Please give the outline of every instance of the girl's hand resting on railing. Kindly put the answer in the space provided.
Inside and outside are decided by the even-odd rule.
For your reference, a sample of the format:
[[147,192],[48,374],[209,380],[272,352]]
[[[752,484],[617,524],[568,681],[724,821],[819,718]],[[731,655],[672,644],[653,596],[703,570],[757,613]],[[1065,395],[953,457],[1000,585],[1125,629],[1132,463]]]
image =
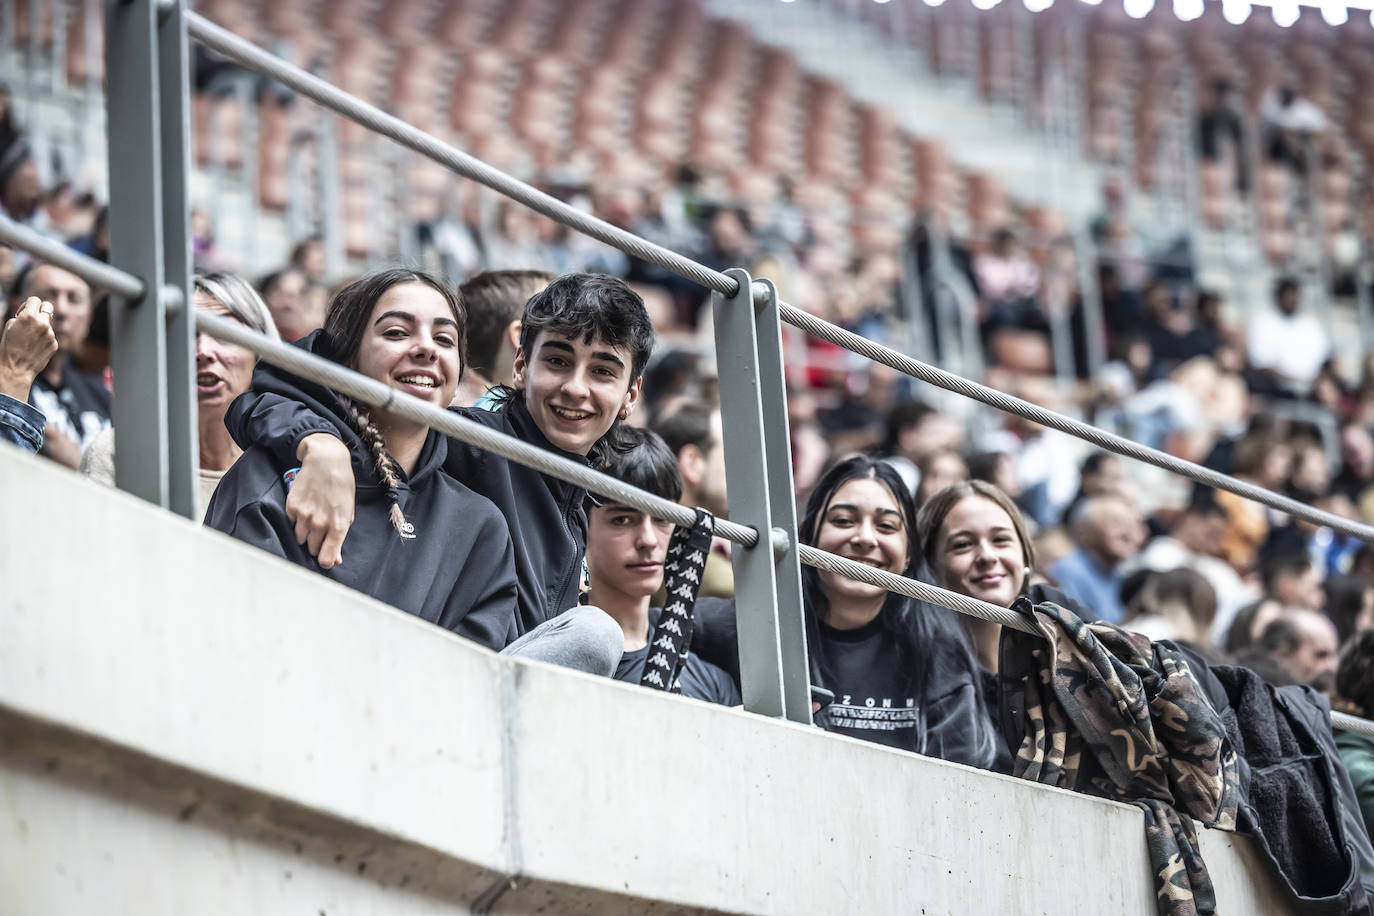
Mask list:
[[314,434],[304,438],[296,450],[301,469],[292,482],[285,505],[287,517],[294,525],[297,542],[304,545],[323,570],[342,563],[341,547],[354,518],[356,486],[348,447],[339,439],[329,434]]

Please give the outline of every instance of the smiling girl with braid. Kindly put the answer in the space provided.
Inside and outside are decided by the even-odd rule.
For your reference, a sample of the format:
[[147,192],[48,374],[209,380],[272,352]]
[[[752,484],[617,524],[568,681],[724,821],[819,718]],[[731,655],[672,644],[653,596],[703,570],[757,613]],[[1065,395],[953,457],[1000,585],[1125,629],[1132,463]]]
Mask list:
[[[255,387],[266,381],[334,426],[351,454],[357,488],[348,562],[320,569],[286,513],[285,504],[295,469],[280,467],[270,448],[251,442],[221,482],[207,509],[206,524],[497,650],[503,646],[514,615],[516,592],[512,548],[506,522],[494,505],[450,476],[443,467],[449,446],[446,437],[408,419],[368,408],[300,377],[259,377]],[[448,406],[462,373],[466,346],[465,315],[461,303],[439,282],[426,274],[402,268],[373,273],[341,289],[331,302],[323,328],[299,342],[301,347],[440,408]]]

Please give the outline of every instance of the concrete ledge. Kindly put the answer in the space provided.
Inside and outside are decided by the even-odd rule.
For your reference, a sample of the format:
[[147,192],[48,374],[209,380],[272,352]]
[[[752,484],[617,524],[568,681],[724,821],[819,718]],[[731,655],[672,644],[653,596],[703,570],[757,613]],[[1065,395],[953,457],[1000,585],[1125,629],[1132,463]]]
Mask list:
[[[0,897],[7,913],[101,912],[568,912],[929,913],[1154,912],[1153,893],[1138,810],[533,663],[502,658],[343,587],[7,448],[0,451],[0,837]],[[1203,847],[1225,912],[1272,913],[1278,896],[1248,866],[1243,840],[1209,833]]]

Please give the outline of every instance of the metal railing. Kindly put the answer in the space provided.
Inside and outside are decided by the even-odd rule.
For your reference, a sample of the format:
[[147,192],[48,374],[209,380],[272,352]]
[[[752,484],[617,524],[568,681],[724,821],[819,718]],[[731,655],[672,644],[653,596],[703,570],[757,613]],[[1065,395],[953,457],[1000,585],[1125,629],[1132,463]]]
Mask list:
[[[116,427],[121,430],[115,477],[119,487],[191,517],[197,456],[191,364],[195,332],[203,332],[250,349],[263,359],[356,398],[679,525],[693,522],[692,511],[397,391],[336,364],[260,335],[232,321],[189,308],[189,237],[187,224],[187,35],[475,181],[584,233],[711,288],[720,383],[731,395],[721,403],[733,521],[721,521],[717,532],[746,549],[734,552],[742,690],[747,709],[809,723],[810,699],[799,565],[821,568],[1025,632],[1035,632],[1031,623],[1016,612],[797,543],[780,334],[782,321],[936,386],[1299,517],[1374,542],[1374,530],[1011,397],[883,347],[779,301],[771,281],[751,279],[743,270],[716,271],[576,210],[318,79],[185,9],[181,0],[108,0],[106,10],[110,137],[111,226],[141,226],[142,232],[113,232],[111,267],[69,250],[1,217],[0,240],[47,259],[111,292]],[[1333,714],[1340,727],[1374,734],[1374,722]]]

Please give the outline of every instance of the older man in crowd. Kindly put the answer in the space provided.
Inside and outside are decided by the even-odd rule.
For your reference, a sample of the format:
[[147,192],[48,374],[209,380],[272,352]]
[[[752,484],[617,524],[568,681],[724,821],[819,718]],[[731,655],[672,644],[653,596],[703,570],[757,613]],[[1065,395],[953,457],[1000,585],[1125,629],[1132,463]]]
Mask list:
[[1126,614],[1120,595],[1124,563],[1135,555],[1143,543],[1145,528],[1139,512],[1129,500],[1111,492],[1085,498],[1075,510],[1070,522],[1070,533],[1076,548],[1055,562],[1050,569],[1051,575],[1068,596],[1083,605],[1100,619],[1119,624]]
[[1281,664],[1298,683],[1308,684],[1324,688],[1337,669],[1339,648],[1337,633],[1333,623],[1323,614],[1308,609],[1292,608],[1286,610],[1266,626],[1258,642],[1259,648]]

